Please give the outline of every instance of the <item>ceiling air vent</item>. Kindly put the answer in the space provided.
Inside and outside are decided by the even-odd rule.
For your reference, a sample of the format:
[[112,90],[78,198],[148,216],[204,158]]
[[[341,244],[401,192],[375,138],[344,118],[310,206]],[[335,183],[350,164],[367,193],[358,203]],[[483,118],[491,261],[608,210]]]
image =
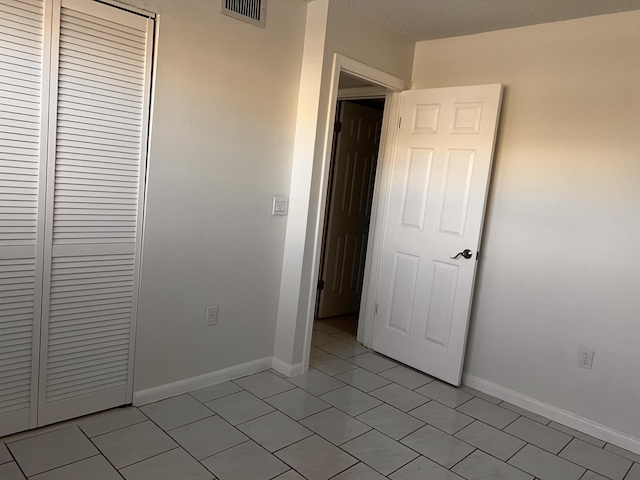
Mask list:
[[264,28],[266,17],[266,0],[221,0],[221,12],[224,14],[251,24]]

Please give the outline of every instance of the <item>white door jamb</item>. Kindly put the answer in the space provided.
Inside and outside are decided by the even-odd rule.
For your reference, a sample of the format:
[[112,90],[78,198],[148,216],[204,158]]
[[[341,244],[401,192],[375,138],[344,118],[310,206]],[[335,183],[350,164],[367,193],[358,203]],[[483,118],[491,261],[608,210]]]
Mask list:
[[324,213],[326,208],[328,185],[328,174],[331,161],[332,132],[336,116],[336,108],[340,73],[344,72],[372,83],[386,89],[386,100],[381,132],[380,149],[371,213],[371,225],[366,258],[358,335],[358,340],[366,346],[370,345],[373,329],[373,316],[375,312],[375,300],[379,267],[379,259],[381,252],[382,229],[384,222],[379,217],[385,210],[379,206],[386,197],[390,170],[384,159],[393,158],[391,154],[397,129],[388,127],[397,124],[399,116],[399,105],[397,93],[410,88],[411,83],[339,54],[334,55],[328,104],[326,107],[329,111],[324,129],[324,141],[317,217],[308,220],[314,223],[313,249],[310,253],[312,264],[308,305],[306,305],[304,345],[303,350],[303,372],[308,371],[314,316],[317,293],[317,281],[319,270],[322,242]]

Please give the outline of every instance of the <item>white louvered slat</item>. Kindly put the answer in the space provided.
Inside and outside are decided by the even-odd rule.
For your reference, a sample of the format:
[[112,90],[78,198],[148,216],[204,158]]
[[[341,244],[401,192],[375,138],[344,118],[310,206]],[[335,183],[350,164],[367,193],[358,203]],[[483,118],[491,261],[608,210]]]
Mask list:
[[[85,387],[92,392],[101,378],[110,384],[118,378],[117,384],[126,384],[126,373],[129,360],[129,352],[135,259],[134,254],[106,255],[54,257],[51,273],[48,345],[49,360],[47,366],[47,401],[57,401],[83,394]],[[78,354],[89,349],[89,354],[80,357],[86,361],[78,361]],[[110,346],[105,351],[99,350],[104,345]],[[119,303],[109,304],[114,298]]]
[[42,0],[0,0],[0,436],[29,428],[34,397],[32,389],[35,379],[34,348],[37,343],[40,291],[39,286],[42,258],[37,258],[38,226],[38,207],[42,192],[40,179],[41,123],[43,79],[44,7]]
[[59,25],[53,27],[59,39],[54,61],[57,94],[54,119],[49,133],[55,138],[55,150],[49,159],[49,191],[48,233],[51,243],[49,258],[45,257],[45,291],[43,299],[46,333],[46,345],[40,373],[40,418],[46,423],[130,402],[132,335],[136,312],[140,232],[141,184],[144,178],[144,158],[149,97],[149,49],[147,44],[151,29],[149,20],[108,6],[84,0],[62,0]]

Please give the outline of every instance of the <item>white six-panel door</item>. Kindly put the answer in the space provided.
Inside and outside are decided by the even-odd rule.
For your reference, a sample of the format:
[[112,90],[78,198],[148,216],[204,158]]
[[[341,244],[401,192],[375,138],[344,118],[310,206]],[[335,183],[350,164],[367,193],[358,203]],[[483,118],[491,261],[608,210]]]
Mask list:
[[[390,193],[388,197],[377,299],[377,311],[374,322],[372,348],[413,367],[455,385],[460,383],[476,267],[476,257],[480,243],[502,89],[500,85],[477,86],[406,91],[402,93],[401,120],[392,167]],[[466,250],[467,257],[455,255]]]
[[[0,348],[0,372],[7,369],[13,376],[0,376],[0,435],[127,403],[131,401],[133,336],[136,314],[148,121],[152,20],[89,0],[0,0],[0,19],[24,37],[22,50],[15,56],[5,54],[5,29],[0,35],[0,80],[0,106],[0,169],[9,169],[0,179],[0,282],[12,285],[0,293],[0,328],[6,332],[9,349]],[[24,11],[33,15],[27,26]],[[3,413],[15,420],[3,422]],[[10,63],[15,57],[21,69]],[[42,11],[39,24],[34,16]],[[41,34],[39,41],[35,38],[38,27]],[[29,410],[28,423],[22,418]]]

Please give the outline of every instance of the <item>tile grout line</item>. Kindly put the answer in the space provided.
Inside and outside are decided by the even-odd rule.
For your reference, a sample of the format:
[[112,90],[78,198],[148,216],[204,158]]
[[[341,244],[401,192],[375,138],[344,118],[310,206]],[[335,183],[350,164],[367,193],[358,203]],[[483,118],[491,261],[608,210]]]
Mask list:
[[[504,461],[496,457],[490,453],[476,447],[455,436],[455,432],[454,434],[450,434],[427,422],[425,422],[427,426],[428,425],[444,433],[445,434],[455,438],[460,441],[468,445],[474,449],[474,450],[450,468],[446,470],[452,471],[451,469],[456,465],[460,463],[466,458],[471,455],[475,452],[479,450],[495,459],[500,462],[510,466],[528,475],[531,475],[531,473],[525,471],[507,462],[516,455],[520,451],[530,444],[530,443],[521,439],[524,443],[525,444],[506,461]],[[523,416],[523,415],[517,413],[505,408],[506,407],[499,407],[505,410],[509,411],[518,415],[515,419],[510,422],[504,427],[501,429],[499,429],[483,422],[479,419],[472,417],[470,418],[474,418],[474,420],[489,426],[495,428],[499,431],[506,434],[506,435],[510,435],[508,433],[504,432],[503,431],[503,430]],[[457,409],[461,406],[474,399],[475,398],[481,398],[475,395],[468,392],[465,393],[467,393],[472,396],[472,397],[454,408],[451,409],[457,412],[464,414],[464,412],[461,412]],[[402,443],[401,442],[402,439],[407,437],[408,436],[412,434],[410,433],[401,438],[397,440],[394,440],[415,452],[420,456],[425,456],[421,454],[421,453]],[[409,413],[413,410],[411,410],[407,412],[403,412],[419,420],[422,420]],[[380,432],[374,427],[373,427],[376,431],[390,438],[382,432]],[[584,468],[586,472],[588,469],[585,467],[578,465],[580,468]],[[393,407],[394,406],[387,403],[388,402],[383,402],[383,404],[392,406]],[[560,451],[556,456],[563,459],[563,460],[567,460],[559,456]],[[429,400],[434,401],[438,403],[437,400],[431,399]],[[462,427],[458,432],[465,428],[467,427]],[[418,430],[424,427],[419,427],[416,431]],[[444,465],[438,464],[441,466],[445,468]],[[345,443],[348,443],[348,441],[340,445],[339,447]],[[443,406],[450,408],[452,408],[445,405]],[[350,415],[346,412],[343,412],[348,415]],[[360,437],[358,436],[359,437],[354,437],[354,439]],[[364,433],[360,435],[360,436],[364,435]],[[424,398],[430,398],[428,397],[424,396],[426,397]],[[421,406],[417,407],[415,408],[421,408],[419,407]],[[568,441],[567,445],[570,443]],[[421,387],[417,387],[415,388],[419,388]],[[488,402],[486,403],[490,403],[492,402]],[[411,462],[407,462],[407,464],[409,463]],[[435,462],[436,464],[439,462]],[[395,382],[391,382],[394,383],[395,385]],[[368,411],[372,410],[370,409],[371,410],[366,410]],[[375,372],[370,372],[373,373]],[[356,388],[358,387],[353,387]],[[363,392],[366,393],[368,392]],[[417,393],[419,392],[414,392]],[[498,406],[500,405],[495,405]],[[367,412],[362,412],[365,413]],[[571,437],[574,438],[576,437]],[[427,458],[429,457],[424,457]],[[435,460],[430,460],[433,461]],[[569,462],[572,463],[574,462]],[[393,473],[396,471],[392,472]]]
[[[453,408],[443,404],[434,399],[415,391],[428,384],[438,380],[433,379],[427,383],[417,386],[412,389],[380,375],[392,369],[402,365],[396,364],[388,368],[375,372],[351,362],[357,357],[369,353],[385,359],[387,358],[375,352],[371,352],[367,351],[344,359],[328,352],[327,354],[338,359],[354,365],[354,369],[339,373],[331,374],[318,370],[324,375],[334,380],[344,383],[343,385],[328,390],[319,394],[314,394],[307,390],[289,381],[289,378],[283,378],[271,372],[279,378],[287,382],[292,388],[260,398],[234,381],[238,379],[227,380],[240,389],[239,391],[220,396],[211,400],[204,402],[194,397],[191,392],[186,392],[189,397],[195,400],[212,412],[212,415],[175,427],[166,430],[159,425],[144,412],[137,407],[132,407],[139,411],[147,420],[136,421],[129,425],[112,430],[95,436],[94,439],[144,422],[149,420],[174,442],[176,446],[164,452],[159,453],[133,463],[121,468],[123,469],[169,452],[180,449],[184,451],[195,461],[209,472],[216,475],[201,463],[207,459],[241,445],[251,442],[276,458],[290,469],[286,471],[291,471],[300,474],[297,470],[276,455],[279,452],[314,436],[316,436],[339,450],[352,459],[356,460],[356,463],[331,477],[334,478],[339,475],[361,463],[377,472],[376,469],[352,455],[343,448],[344,445],[368,434],[374,432],[399,445],[417,454],[417,457],[413,458],[397,468],[388,475],[393,474],[415,460],[423,457],[439,465],[438,463],[414,449],[402,443],[402,440],[406,438],[422,428],[428,426],[473,448],[470,453],[449,468],[442,467],[450,471],[470,456],[479,451],[494,459],[502,464],[523,472],[534,477],[539,478],[510,463],[513,458],[529,445],[539,449],[547,454],[555,457],[568,463],[584,469],[585,471],[581,478],[593,470],[560,456],[574,440],[579,440],[590,446],[601,449],[608,453],[625,460],[632,462],[624,474],[623,478],[627,476],[637,462],[632,459],[605,448],[609,444],[605,442],[601,445],[594,445],[590,442],[557,429],[550,425],[551,421],[547,424],[543,423],[502,406],[488,401],[488,403],[518,415],[515,418],[502,428],[498,428],[483,421],[471,415],[468,416],[473,420],[470,424],[466,425],[452,433],[446,432],[435,426],[415,416],[411,412],[433,401],[462,415],[467,415],[467,414],[457,409],[476,398],[486,401],[481,397],[471,393],[467,392],[472,397]],[[221,420],[228,424],[232,428],[243,434],[248,439],[244,441],[198,460],[171,436],[171,432],[183,427],[214,417],[219,416]],[[276,412],[281,414],[288,419],[312,433],[307,436],[277,449],[272,452],[270,451],[260,443],[241,431],[238,427]],[[339,444],[336,444],[302,424],[302,421],[312,416],[326,411],[331,408],[333,408],[350,418],[366,426],[368,430],[353,437]],[[494,429],[511,437],[517,438],[525,444],[505,460],[498,458],[492,454],[467,442],[456,436],[460,432],[476,422]],[[234,425],[229,422],[223,417],[206,404],[225,397],[242,392],[246,392],[253,397],[274,409],[271,412],[265,413],[253,418]],[[393,438],[381,431],[358,418],[358,416],[363,415],[381,406],[389,407],[425,424],[397,439]],[[556,453],[547,450],[509,433],[504,430],[522,418],[526,418],[537,423],[541,426],[550,428],[569,437],[569,441]],[[325,402],[328,406],[322,409],[296,419],[292,417],[284,411],[266,401],[267,400],[279,395],[296,390],[297,388],[315,399]],[[355,415],[325,401],[321,397],[346,386],[350,387],[359,392],[380,402],[378,405],[367,409]],[[426,402],[416,407],[406,411],[371,394],[371,393],[389,386],[398,386],[411,392],[416,393],[426,399]],[[353,370],[356,368],[360,368],[369,373],[389,381],[387,385],[371,390],[367,392],[351,384],[342,381],[336,377]],[[68,425],[38,434],[15,440],[10,443],[15,443],[51,433],[67,428],[71,428],[76,427],[82,432],[83,436],[89,440],[99,453],[46,471],[47,472],[68,466],[97,456],[101,456],[109,462],[122,478],[123,475],[120,472],[99,449],[87,435],[79,424],[70,422]],[[5,441],[3,441],[9,451],[10,457],[16,464],[23,474],[22,468],[18,463]],[[244,375],[245,378],[263,372],[257,372],[254,374]],[[350,344],[339,339],[335,341],[340,341],[345,344],[351,346]],[[184,394],[180,394],[170,398],[174,398]],[[382,476],[388,479],[388,476]],[[324,351],[320,347],[316,347]]]
[[[120,470],[127,468],[131,466],[167,453],[175,450],[180,449],[187,453],[190,457],[201,465],[205,469],[210,472],[210,470],[198,460],[187,450],[168,433],[169,431],[164,429],[159,425],[152,419],[145,414],[142,410],[141,413],[147,417],[147,418],[176,444],[176,447],[150,456],[139,461],[133,463],[129,465],[124,466],[119,469],[114,466],[120,475]],[[199,402],[197,399],[195,400],[202,404],[202,402]],[[204,418],[212,418],[210,416]],[[100,450],[96,445],[96,447],[100,452]],[[217,415],[214,411],[214,416]],[[212,472],[211,472],[214,476],[216,475]],[[173,396],[169,398],[174,398]],[[190,423],[195,423],[194,421]],[[207,406],[203,404],[205,407]]]

